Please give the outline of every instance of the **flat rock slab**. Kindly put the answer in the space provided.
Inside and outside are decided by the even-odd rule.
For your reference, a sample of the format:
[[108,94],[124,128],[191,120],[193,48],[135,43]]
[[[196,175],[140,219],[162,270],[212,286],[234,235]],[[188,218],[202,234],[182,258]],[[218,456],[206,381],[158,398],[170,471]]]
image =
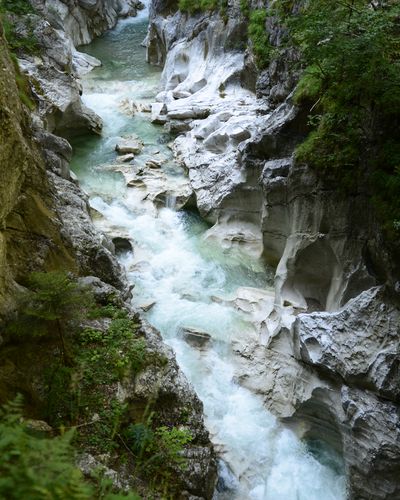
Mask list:
[[205,347],[209,344],[211,339],[211,335],[201,330],[190,327],[181,327],[181,333],[184,339],[187,343],[193,347],[201,349]]
[[123,138],[117,144],[115,148],[118,154],[122,155],[133,154],[139,154],[142,150],[144,146],[143,142],[136,136],[131,137]]
[[155,301],[148,301],[150,302],[146,302],[139,305],[138,307],[145,312],[149,311],[156,303]]
[[122,155],[118,157],[118,162],[126,163],[131,161],[134,160],[135,157],[133,153],[127,153],[129,154]]

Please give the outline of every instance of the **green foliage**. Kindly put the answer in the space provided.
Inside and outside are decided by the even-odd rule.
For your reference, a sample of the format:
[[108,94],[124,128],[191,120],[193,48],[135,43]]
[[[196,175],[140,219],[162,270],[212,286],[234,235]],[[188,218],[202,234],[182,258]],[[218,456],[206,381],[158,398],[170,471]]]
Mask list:
[[93,303],[93,299],[86,289],[78,285],[74,279],[64,272],[56,271],[46,273],[38,272],[32,273],[28,278],[27,284],[29,291],[25,297],[25,302],[24,313],[34,318],[38,318],[47,321],[53,321],[58,319],[69,320],[79,320],[85,315],[88,309]]
[[308,105],[310,109],[310,125],[313,131],[297,151],[297,161],[306,162],[327,177],[335,178],[345,189],[353,189],[361,178],[367,182],[388,231],[392,233],[396,229],[392,221],[400,218],[399,174],[400,160],[397,131],[400,124],[400,3],[390,0],[373,8],[368,0],[355,0],[351,2],[333,2],[329,0],[311,0],[304,4],[299,15],[290,15],[285,20],[290,32],[292,41],[300,50],[305,70],[296,92],[296,103]]
[[127,318],[127,311],[116,306],[112,304],[107,304],[106,306],[100,307],[96,307],[88,312],[88,318],[91,319],[103,318],[106,317],[115,319],[122,318]]
[[0,0],[0,12],[7,12],[19,15],[29,14],[35,12],[32,6],[28,0]]
[[248,17],[250,13],[250,7],[249,0],[240,0],[240,9],[242,13],[245,17]]
[[[135,467],[143,481],[151,481],[153,487],[163,494],[177,491],[174,470],[185,466],[181,451],[190,438],[188,432],[159,426],[153,429],[149,424],[141,429],[139,424],[135,425],[126,445],[124,430],[132,420],[127,403],[121,403],[117,396],[119,383],[130,380],[147,366],[163,367],[168,360],[150,349],[139,331],[139,324],[123,309],[111,304],[94,308],[92,297],[88,290],[81,288],[74,278],[63,273],[33,273],[25,283],[29,288],[21,295],[19,315],[8,330],[7,342],[11,345],[14,341],[18,349],[21,342],[32,342],[32,333],[37,334],[43,347],[43,375],[35,374],[35,384],[40,385],[41,413],[43,418],[55,429],[61,430],[75,428],[75,433],[68,433],[68,445],[95,454],[118,454],[118,461],[124,460],[133,468],[132,457],[135,457]],[[124,498],[137,499],[134,495],[123,496],[113,493],[111,486],[106,480],[95,477],[92,482],[91,496],[82,498],[120,499]],[[68,362],[62,357],[53,356],[54,347],[58,345],[57,327],[62,331],[62,348],[68,356]],[[20,498],[73,498],[73,493],[58,497],[49,495],[41,497],[28,496]],[[140,407],[138,414],[143,415]]]
[[18,89],[18,92],[21,102],[26,106],[32,111],[37,107],[31,97],[31,90],[28,78],[23,74],[21,72],[19,68],[18,60],[14,53],[10,53],[11,59],[13,63],[15,72],[15,78]]
[[138,325],[128,318],[117,318],[112,321],[106,332],[99,331],[92,328],[86,328],[79,335],[79,342],[87,348],[79,351],[77,354],[84,371],[87,380],[101,380],[105,383],[121,379],[128,372],[137,373],[147,365],[146,352],[146,343],[144,339],[135,337],[135,333],[137,329]]
[[82,475],[73,462],[73,450],[71,443],[73,436],[73,430],[52,439],[40,437],[31,432],[22,420],[22,401],[18,399],[3,408],[0,414],[0,454],[2,458],[0,464],[0,498],[20,500],[24,498],[32,500],[60,499],[82,500],[92,498],[92,488],[84,482]]
[[125,417],[126,407],[115,398],[116,384],[127,376],[136,374],[149,364],[160,362],[148,352],[145,339],[137,336],[138,324],[128,317],[126,311],[109,306],[96,310],[96,317],[100,318],[100,310],[104,313],[103,318],[114,316],[107,328],[98,329],[87,327],[77,331],[74,337],[74,346],[69,346],[73,354],[73,367],[57,366],[55,372],[49,373],[48,383],[49,409],[48,419],[54,425],[66,424],[79,426],[76,438],[80,446],[92,448],[97,452],[110,452],[121,445],[116,438]]
[[179,0],[179,5],[178,3],[179,8],[182,12],[186,12],[190,14],[197,12],[211,11],[219,9],[223,4],[225,0]]
[[27,53],[33,55],[41,53],[37,38],[34,33],[34,26],[32,21],[29,17],[25,19],[18,18],[19,27],[17,28],[16,24],[17,20],[14,15],[11,15],[6,12],[0,10],[0,20],[3,26],[4,34],[9,47],[12,52],[19,54]]
[[272,47],[269,41],[269,36],[266,30],[267,11],[264,9],[257,9],[250,12],[249,17],[248,34],[252,44],[252,50],[256,60],[257,65],[261,70],[268,66],[271,57]]
[[153,477],[154,486],[166,493],[171,493],[174,489],[174,475],[177,469],[185,470],[186,466],[186,459],[183,454],[184,449],[187,444],[191,442],[193,438],[188,430],[175,427],[170,428],[165,426],[161,426],[151,429],[151,416],[146,424],[142,423],[133,424],[128,427],[125,432],[125,438],[132,451],[136,456],[138,465],[149,477]]
[[7,404],[0,411],[0,454],[2,458],[0,464],[0,498],[10,500],[28,499],[33,500],[63,500],[67,499],[76,500],[90,500],[94,498],[105,500],[140,500],[134,492],[124,493],[114,493],[112,482],[99,476],[98,481],[91,484],[85,481],[81,473],[74,463],[75,450],[72,444],[75,431],[72,429],[56,437],[43,437],[22,420],[22,399],[18,396],[14,401]]

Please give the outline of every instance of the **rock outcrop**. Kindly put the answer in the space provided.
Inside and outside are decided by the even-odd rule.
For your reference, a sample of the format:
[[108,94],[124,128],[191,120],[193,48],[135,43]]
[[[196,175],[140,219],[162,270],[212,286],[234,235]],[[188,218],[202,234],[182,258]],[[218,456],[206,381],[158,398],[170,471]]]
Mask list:
[[71,180],[68,166],[72,151],[68,142],[42,129],[40,123],[32,119],[21,102],[15,78],[15,71],[2,37],[0,43],[2,73],[1,78],[1,143],[1,168],[2,184],[6,189],[1,190],[1,280],[0,287],[1,307],[5,306],[6,301],[15,280],[19,280],[30,271],[38,269],[50,269],[60,267],[82,274],[96,274],[106,281],[120,288],[125,286],[120,267],[114,257],[112,244],[96,231],[90,219],[87,202],[82,192]]
[[89,44],[93,39],[115,26],[118,18],[122,17],[135,16],[138,9],[144,8],[139,0],[69,0],[65,1],[57,0],[30,0],[35,9],[57,29],[64,31],[71,40],[74,46]]
[[[294,148],[306,137],[308,110],[294,107],[291,97],[298,78],[297,56],[294,49],[280,47],[280,56],[273,59],[265,71],[259,72],[246,45],[246,28],[237,2],[230,3],[224,17],[210,12],[190,15],[179,12],[176,3],[156,0],[152,4],[147,50],[148,61],[163,66],[162,90],[152,108],[152,120],[179,134],[174,144],[175,156],[187,166],[198,209],[214,226],[208,233],[227,248],[239,245],[253,255],[262,256],[275,270],[275,298],[256,305],[263,310],[252,318],[259,332],[252,345],[243,345],[238,338],[232,347],[238,355],[237,377],[242,384],[264,397],[266,406],[307,440],[319,439],[329,445],[344,458],[352,499],[388,499],[400,497],[399,464],[400,449],[398,408],[399,320],[398,286],[367,191],[362,184],[346,195],[339,191],[334,179],[321,179],[306,165],[299,165],[294,159]],[[283,30],[269,20],[268,29],[271,43],[280,46]]]
[[22,71],[29,77],[35,98],[39,104],[39,113],[48,131],[67,137],[89,132],[100,133],[102,128],[101,119],[83,104],[81,98],[82,88],[78,78],[100,64],[97,59],[76,50],[77,46],[90,43],[93,39],[114,26],[120,17],[134,16],[144,5],[138,0],[72,0],[65,2],[60,1],[32,0],[32,5],[35,13],[22,16],[11,16],[11,20],[19,36],[30,38],[35,41],[36,47],[33,52],[24,50],[19,55],[19,61]]
[[[79,128],[82,123],[76,121],[78,115],[82,117],[82,107],[74,117],[69,105],[57,108],[58,121],[53,122],[48,109],[54,108],[50,90],[39,97],[41,119],[35,112],[30,113],[20,100],[29,101],[34,96],[25,94],[30,88],[18,73],[19,89],[16,80],[16,67],[12,61],[1,32],[0,37],[0,181],[0,334],[3,326],[2,320],[13,306],[13,298],[29,272],[61,269],[83,276],[81,282],[93,291],[98,305],[109,304],[109,297],[133,317],[133,312],[125,301],[131,297],[123,272],[115,257],[115,247],[121,244],[125,248],[128,241],[113,242],[95,229],[90,216],[88,201],[68,168],[73,151],[68,141],[55,135],[52,131],[65,132],[69,120]],[[114,393],[107,393],[107,398],[115,397],[128,407],[130,417],[147,409],[150,401],[157,411],[158,425],[171,425],[185,417],[185,426],[190,432],[193,441],[184,450],[188,468],[184,471],[177,467],[174,483],[180,485],[181,498],[198,498],[211,499],[216,479],[216,464],[213,450],[203,420],[202,405],[179,368],[171,350],[164,345],[158,332],[135,316],[140,336],[145,339],[149,356],[162,360],[161,366],[149,364],[138,376],[134,375],[113,387]],[[2,404],[20,391],[28,397],[27,411],[42,415],[46,404],[46,375],[57,348],[52,338],[41,346],[30,339],[14,344],[12,339],[0,336],[0,343],[5,342],[0,358],[0,399]],[[114,457],[96,456],[90,453],[82,455],[80,466],[89,476],[95,467],[105,468],[105,476],[111,478],[115,487],[124,489],[139,486],[131,481],[135,463],[127,475],[127,466]],[[23,66],[33,83],[35,71],[43,71],[43,84],[56,84],[49,69],[55,60],[51,53],[53,47],[49,41],[44,68],[39,64],[29,73],[27,65]],[[60,40],[60,52],[53,56],[58,59],[63,49],[69,46],[63,33],[47,24],[43,19],[33,17],[55,41]],[[78,85],[74,77],[61,79],[59,90],[61,96],[70,82]],[[71,63],[71,52],[68,48],[65,54],[67,64]],[[147,483],[139,485],[147,496]],[[101,328],[101,322],[94,320],[94,327]],[[106,317],[103,327],[107,328],[110,322]],[[97,3],[81,1],[89,6]]]

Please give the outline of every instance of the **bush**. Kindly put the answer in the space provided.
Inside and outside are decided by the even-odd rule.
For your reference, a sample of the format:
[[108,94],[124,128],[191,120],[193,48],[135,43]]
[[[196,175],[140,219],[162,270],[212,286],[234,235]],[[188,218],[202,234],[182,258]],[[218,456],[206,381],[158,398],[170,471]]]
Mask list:
[[183,454],[184,447],[192,441],[192,436],[188,430],[175,427],[170,428],[166,426],[161,426],[154,429],[150,428],[151,420],[151,416],[146,424],[142,423],[131,425],[125,430],[125,437],[129,446],[137,458],[139,467],[145,472],[147,476],[153,478],[154,486],[166,493],[171,493],[175,487],[174,480],[176,469],[184,470],[186,466],[186,459]]
[[269,36],[266,30],[267,11],[264,9],[258,9],[250,12],[248,31],[249,37],[252,44],[252,50],[255,57],[256,63],[259,68],[263,69],[268,66],[271,56],[272,47],[269,41]]
[[19,300],[19,309],[17,317],[8,327],[8,332],[18,336],[56,336],[59,340],[64,364],[71,364],[71,354],[66,341],[66,333],[74,330],[78,325],[94,302],[91,294],[84,288],[80,286],[67,273],[55,271],[46,273],[35,272],[30,275],[27,280],[27,290],[22,293]]
[[11,13],[19,15],[23,15],[33,13],[34,9],[28,0],[0,0],[0,12],[7,13]]
[[395,241],[398,237],[395,221],[400,219],[400,158],[397,133],[400,123],[400,72],[399,29],[400,3],[393,1],[383,2],[373,7],[366,0],[355,0],[351,2],[333,2],[329,0],[311,0],[303,5],[299,14],[291,14],[285,20],[289,28],[292,42],[300,51],[305,70],[297,88],[295,98],[297,103],[308,106],[310,110],[310,125],[312,132],[296,152],[297,160],[308,164],[322,175],[333,180],[346,190],[355,189],[360,185],[368,187],[389,236]]

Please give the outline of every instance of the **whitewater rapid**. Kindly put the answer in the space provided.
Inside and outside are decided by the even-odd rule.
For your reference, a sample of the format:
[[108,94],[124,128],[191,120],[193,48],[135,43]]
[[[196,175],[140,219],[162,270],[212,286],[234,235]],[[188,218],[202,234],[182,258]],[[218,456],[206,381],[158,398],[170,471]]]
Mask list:
[[[96,217],[97,225],[112,236],[122,235],[132,240],[134,250],[119,256],[130,281],[135,285],[133,303],[138,307],[143,304],[154,304],[146,314],[148,321],[160,331],[165,341],[174,349],[179,365],[194,387],[204,406],[205,422],[220,459],[220,480],[215,500],[345,500],[345,479],[338,462],[331,458],[331,464],[315,457],[291,431],[281,426],[274,416],[264,408],[261,398],[239,385],[235,377],[235,358],[231,343],[237,339],[250,342],[254,331],[248,317],[231,304],[238,288],[245,286],[272,290],[271,273],[262,263],[238,252],[223,250],[203,237],[208,227],[197,214],[166,208],[158,210],[143,201],[140,188],[127,188],[123,176],[108,167],[115,159],[114,145],[122,136],[133,132],[143,139],[146,148],[134,161],[142,165],[156,153],[166,156],[165,173],[172,178],[183,178],[185,174],[179,165],[174,164],[167,137],[162,128],[152,125],[148,113],[139,113],[132,117],[121,111],[121,103],[129,98],[146,104],[154,100],[160,75],[159,69],[148,66],[144,60],[144,50],[140,44],[146,33],[146,11],[141,11],[140,17],[120,22],[116,29],[97,40],[85,50],[102,60],[103,65],[84,78],[84,103],[98,113],[105,123],[102,138],[81,138],[74,143],[75,154],[73,168],[90,197],[90,205],[102,218]],[[181,334],[183,328],[192,328],[209,333],[211,338],[208,348],[200,350],[187,343]]]

